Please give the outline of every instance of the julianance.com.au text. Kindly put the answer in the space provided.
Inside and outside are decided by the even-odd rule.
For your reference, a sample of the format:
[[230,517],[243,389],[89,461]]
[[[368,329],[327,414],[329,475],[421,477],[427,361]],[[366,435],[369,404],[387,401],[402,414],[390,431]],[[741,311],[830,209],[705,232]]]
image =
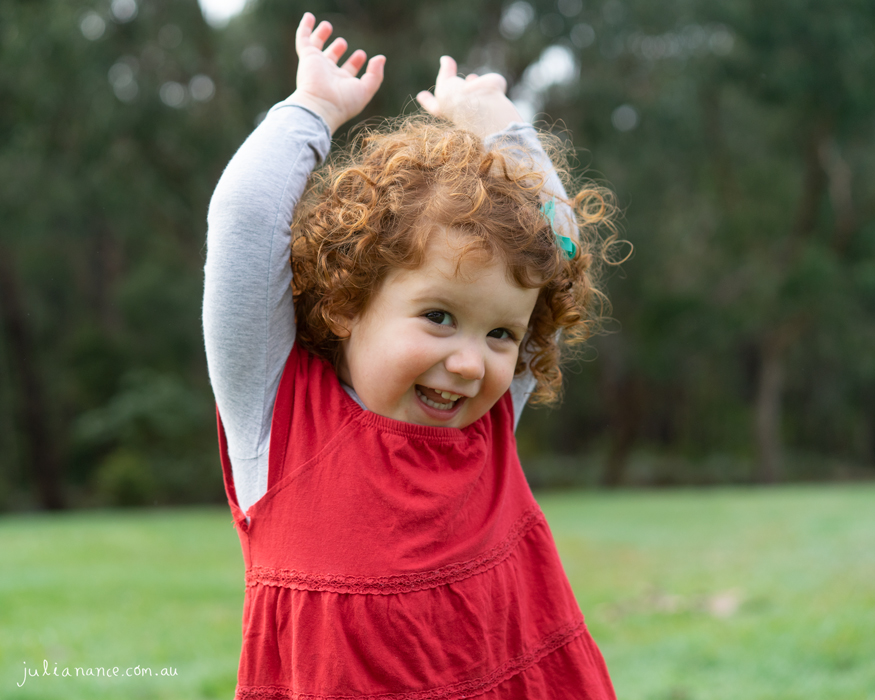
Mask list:
[[138,665],[130,667],[101,667],[65,666],[59,668],[57,662],[52,667],[47,660],[43,660],[42,667],[28,667],[27,662],[23,662],[23,676],[21,681],[16,683],[18,687],[23,687],[29,678],[38,678],[48,676],[66,678],[89,678],[104,677],[111,678],[116,677],[123,678],[162,677],[178,676],[177,668],[169,667],[154,669]]

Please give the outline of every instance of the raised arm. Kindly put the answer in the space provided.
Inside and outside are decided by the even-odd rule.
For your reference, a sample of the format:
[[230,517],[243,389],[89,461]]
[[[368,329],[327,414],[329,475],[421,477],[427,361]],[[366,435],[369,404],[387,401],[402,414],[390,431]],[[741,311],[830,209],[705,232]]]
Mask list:
[[346,42],[339,38],[322,50],[333,28],[325,21],[314,29],[315,18],[308,12],[297,29],[296,46],[299,55],[298,88],[288,99],[275,106],[233,157],[217,185],[209,207],[204,302],[204,335],[210,378],[227,437],[238,500],[244,510],[266,491],[270,420],[280,376],[295,336],[289,259],[290,227],[294,210],[313,168],[328,154],[332,131],[361,110],[381,83],[384,58],[373,57],[361,79],[355,77],[367,59],[363,51],[355,51],[341,67],[336,64],[346,49]]
[[[469,130],[484,139],[489,146],[497,142],[522,159],[530,159],[533,171],[539,171],[546,177],[545,192],[556,196],[557,200],[566,199],[566,194],[550,160],[540,145],[535,128],[525,123],[518,111],[506,94],[507,84],[504,77],[496,73],[482,75],[470,74],[463,78],[458,75],[456,61],[447,55],[441,58],[434,92],[422,90],[417,96],[418,103],[429,113],[448,119],[461,128]],[[569,207],[557,207],[557,218],[559,225],[573,232],[573,220]]]
[[[557,203],[568,199],[566,192],[549,158],[541,146],[535,128],[524,122],[518,111],[506,94],[507,84],[504,77],[495,73],[482,75],[470,74],[464,78],[458,75],[456,61],[445,55],[441,60],[434,91],[422,91],[416,96],[420,105],[431,114],[445,118],[483,138],[488,146],[496,144],[513,155],[520,162],[531,162],[531,170],[541,172],[546,178],[544,190],[557,199],[555,224],[558,230],[563,230],[576,239],[573,215],[569,207]],[[511,390],[516,424],[529,397],[537,385],[531,373],[527,371],[513,380]]]

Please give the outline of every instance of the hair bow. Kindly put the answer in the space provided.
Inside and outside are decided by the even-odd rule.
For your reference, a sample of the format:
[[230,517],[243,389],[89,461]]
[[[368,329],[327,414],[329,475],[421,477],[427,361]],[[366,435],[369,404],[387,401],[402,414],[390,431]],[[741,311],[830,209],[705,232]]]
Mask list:
[[553,232],[559,247],[563,250],[566,257],[571,260],[575,255],[577,248],[576,244],[568,237],[560,234],[556,229],[554,224],[555,214],[555,195],[550,201],[543,204],[540,209],[541,214],[549,224]]

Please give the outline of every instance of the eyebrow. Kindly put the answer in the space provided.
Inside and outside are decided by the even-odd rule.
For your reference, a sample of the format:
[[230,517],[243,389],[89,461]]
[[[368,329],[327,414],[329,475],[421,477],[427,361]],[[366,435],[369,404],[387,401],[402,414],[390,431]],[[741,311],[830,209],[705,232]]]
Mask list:
[[425,290],[425,292],[409,298],[412,303],[434,303],[450,305],[454,305],[456,302],[443,294],[433,293],[429,290]]

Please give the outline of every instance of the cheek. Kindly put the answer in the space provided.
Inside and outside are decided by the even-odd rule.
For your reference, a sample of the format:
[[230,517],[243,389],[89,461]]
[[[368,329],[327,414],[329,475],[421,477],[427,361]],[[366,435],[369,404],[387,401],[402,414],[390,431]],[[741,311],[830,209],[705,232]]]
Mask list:
[[433,364],[433,353],[429,344],[422,336],[415,333],[401,332],[406,329],[389,329],[379,341],[369,345],[362,359],[367,368],[368,374],[372,381],[378,381],[384,389],[396,390],[401,386],[405,387]]
[[429,343],[427,338],[417,334],[412,334],[395,339],[390,350],[386,354],[386,363],[406,380],[410,380],[422,374],[435,363],[435,354],[433,344]]
[[517,354],[510,354],[496,359],[492,368],[490,385],[490,390],[495,392],[500,396],[509,388],[512,382],[517,361]]

